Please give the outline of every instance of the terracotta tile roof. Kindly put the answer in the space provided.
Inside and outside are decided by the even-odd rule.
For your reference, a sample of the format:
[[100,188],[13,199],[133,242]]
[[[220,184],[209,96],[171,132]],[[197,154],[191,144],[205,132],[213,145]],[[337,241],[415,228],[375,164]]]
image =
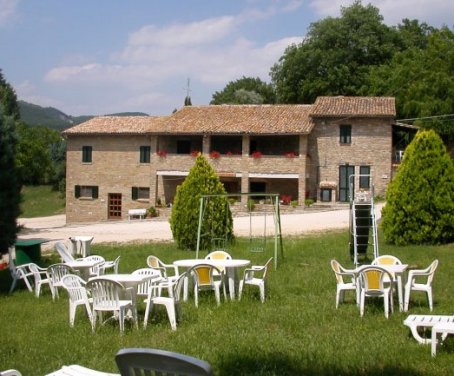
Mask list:
[[138,116],[134,117],[108,116],[95,117],[88,121],[63,131],[63,135],[81,135],[110,134],[114,135],[139,134],[277,134],[302,134],[309,133],[314,125],[308,116],[312,105],[222,105],[212,106],[186,106],[169,116],[159,117]]
[[308,133],[312,130],[313,124],[309,116],[312,105],[213,105],[209,106],[190,106],[184,107],[169,117],[164,121],[166,133],[189,133],[226,134],[284,134],[282,133],[304,134]]
[[391,97],[350,97],[338,96],[336,97],[319,97],[317,98],[312,110],[310,116],[315,117],[337,117],[341,116],[368,117],[395,117],[396,113],[395,106],[395,98]]
[[149,133],[160,128],[162,121],[165,117],[151,116],[98,116],[100,117],[95,117],[85,122],[70,128],[63,132],[64,135],[85,135],[83,134],[92,135],[99,134],[128,135]]

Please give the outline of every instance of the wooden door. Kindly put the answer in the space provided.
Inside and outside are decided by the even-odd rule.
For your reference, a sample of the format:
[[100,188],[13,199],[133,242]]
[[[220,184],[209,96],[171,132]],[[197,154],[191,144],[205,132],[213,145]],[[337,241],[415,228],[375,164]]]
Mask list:
[[108,219],[121,219],[122,217],[122,197],[121,193],[109,193],[108,198]]

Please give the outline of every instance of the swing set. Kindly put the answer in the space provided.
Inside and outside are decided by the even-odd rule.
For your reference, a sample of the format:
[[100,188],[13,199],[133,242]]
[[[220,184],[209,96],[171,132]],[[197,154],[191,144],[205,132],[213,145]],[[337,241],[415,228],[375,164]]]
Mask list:
[[[247,197],[247,204],[242,206],[246,208],[246,215],[239,216],[235,217],[234,226],[234,232],[236,222],[240,228],[250,228],[247,233],[249,240],[249,252],[265,252],[267,247],[267,242],[271,237],[273,242],[274,260],[275,268],[277,268],[278,260],[278,252],[283,258],[283,245],[281,227],[279,200],[279,194],[269,193],[238,193],[236,194],[223,194],[201,195],[200,200],[196,254],[196,258],[199,258],[199,252],[202,239],[208,237],[210,240],[211,247],[210,251],[219,250],[225,251],[230,240],[226,232],[222,238],[214,233],[212,225],[207,233],[202,234],[202,228],[206,228],[204,225],[206,210],[210,201],[214,198],[223,198],[226,206],[230,205],[229,199],[240,199],[245,196]],[[254,210],[255,204],[255,200],[266,202],[272,204],[266,206],[264,211],[259,212]],[[230,210],[230,206],[226,212],[225,224],[227,223]]]

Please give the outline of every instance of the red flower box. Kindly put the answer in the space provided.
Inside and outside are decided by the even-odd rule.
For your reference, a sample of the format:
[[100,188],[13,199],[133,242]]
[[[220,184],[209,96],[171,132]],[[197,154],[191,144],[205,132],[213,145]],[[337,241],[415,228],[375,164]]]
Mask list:
[[250,155],[254,158],[260,158],[262,157],[262,153],[259,151],[255,151]]
[[192,152],[191,150],[191,156],[196,157],[201,153],[201,152],[197,150],[193,150]]
[[215,159],[220,157],[220,153],[217,151],[211,151],[210,153],[210,157]]
[[167,151],[163,150],[159,150],[155,153],[160,157],[166,157],[167,155]]

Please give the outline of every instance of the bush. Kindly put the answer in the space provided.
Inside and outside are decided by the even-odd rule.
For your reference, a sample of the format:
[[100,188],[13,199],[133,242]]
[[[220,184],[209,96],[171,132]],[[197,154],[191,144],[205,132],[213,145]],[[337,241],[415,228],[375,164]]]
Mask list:
[[296,200],[292,200],[290,203],[290,205],[294,208],[296,208],[298,205],[298,201]]
[[159,215],[159,211],[153,206],[152,206],[147,209],[147,215],[150,217],[158,217]]
[[307,199],[305,199],[305,206],[309,207],[314,204],[314,200],[309,198]]
[[248,199],[247,204],[248,209],[249,211],[253,211],[255,208],[255,201],[252,199]]
[[390,243],[398,245],[417,244],[436,244],[454,241],[454,168],[453,163],[441,139],[432,129],[428,131],[420,131],[406,149],[404,158],[393,181],[389,184],[386,196],[387,202],[382,212],[382,223],[385,240]]
[[[220,181],[214,170],[203,156],[199,154],[196,159],[195,164],[182,184],[177,189],[171,213],[170,223],[173,236],[179,248],[195,250],[197,245],[197,238],[199,219],[200,199],[201,195],[212,194],[225,194],[226,192],[223,185]],[[229,239],[233,237],[233,221],[227,197],[213,197],[207,200],[204,211],[201,234],[204,235],[201,239],[200,249],[208,249],[210,246],[211,238],[227,238]]]

